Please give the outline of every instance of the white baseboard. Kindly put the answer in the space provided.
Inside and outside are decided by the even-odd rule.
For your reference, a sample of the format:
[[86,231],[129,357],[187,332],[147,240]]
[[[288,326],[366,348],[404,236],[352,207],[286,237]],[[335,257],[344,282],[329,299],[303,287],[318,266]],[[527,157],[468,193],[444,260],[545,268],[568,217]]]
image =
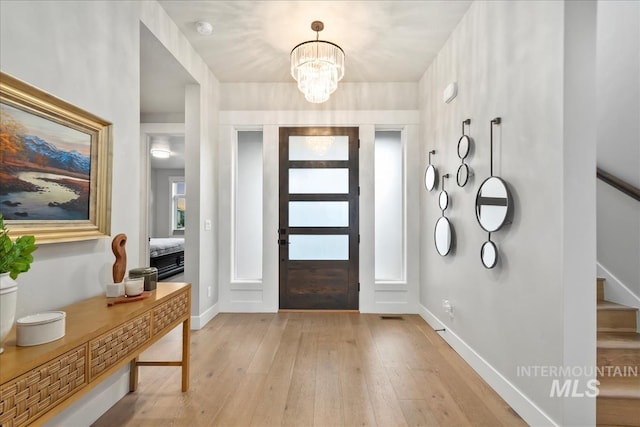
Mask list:
[[557,426],[559,425],[555,422],[506,378],[477,353],[453,331],[443,323],[424,306],[420,305],[419,310],[419,314],[429,325],[435,329],[445,328],[446,330],[438,334],[495,390],[529,425],[540,426]]
[[203,313],[198,316],[191,316],[191,330],[200,330],[211,320],[219,313],[219,307],[217,302]]
[[609,301],[626,305],[631,307],[640,308],[640,297],[634,294],[626,285],[607,269],[599,263],[597,263],[597,276],[605,279],[605,298]]

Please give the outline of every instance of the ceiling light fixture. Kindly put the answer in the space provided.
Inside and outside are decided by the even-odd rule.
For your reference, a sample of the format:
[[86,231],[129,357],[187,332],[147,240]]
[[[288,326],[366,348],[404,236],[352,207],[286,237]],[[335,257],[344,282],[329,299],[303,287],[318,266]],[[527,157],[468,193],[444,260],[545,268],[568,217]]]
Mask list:
[[344,51],[337,45],[331,42],[319,40],[319,32],[324,29],[324,24],[320,21],[313,21],[310,28],[316,32],[316,40],[312,40],[301,43],[294,47],[290,54],[291,64],[291,74],[298,84],[299,90],[304,94],[307,101],[313,103],[322,103],[328,100],[330,96],[337,88],[338,82],[344,77]]
[[165,159],[169,158],[172,154],[169,143],[168,139],[163,137],[157,137],[152,140],[150,151],[151,155],[156,158]]
[[199,21],[197,22],[196,23],[196,29],[200,35],[208,36],[213,33],[213,27],[211,23],[206,21]]

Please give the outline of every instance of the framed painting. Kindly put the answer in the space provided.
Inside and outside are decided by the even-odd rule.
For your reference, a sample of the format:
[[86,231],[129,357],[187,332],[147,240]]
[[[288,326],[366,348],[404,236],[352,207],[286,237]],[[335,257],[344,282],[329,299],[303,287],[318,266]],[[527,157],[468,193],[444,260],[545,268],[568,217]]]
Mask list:
[[0,210],[12,237],[28,234],[35,235],[37,244],[84,240],[108,236],[110,232],[111,186],[111,123],[36,88],[7,74],[0,72]]

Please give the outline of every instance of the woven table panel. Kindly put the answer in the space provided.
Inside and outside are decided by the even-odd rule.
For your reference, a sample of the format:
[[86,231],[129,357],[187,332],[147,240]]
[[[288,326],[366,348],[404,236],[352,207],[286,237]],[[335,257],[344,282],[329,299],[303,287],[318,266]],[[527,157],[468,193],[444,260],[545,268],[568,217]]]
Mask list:
[[118,362],[124,359],[147,341],[150,339],[150,313],[147,313],[142,316],[130,321],[91,341],[89,346],[90,356],[90,371],[92,379]]
[[13,381],[4,384],[0,390],[0,426],[5,427],[11,427],[29,424],[49,409],[73,394],[78,389],[88,382],[85,370],[86,362],[86,346],[81,346],[19,377]]
[[154,319],[153,334],[155,335],[176,320],[189,313],[188,300],[188,295],[185,291],[184,293],[159,306],[153,311]]

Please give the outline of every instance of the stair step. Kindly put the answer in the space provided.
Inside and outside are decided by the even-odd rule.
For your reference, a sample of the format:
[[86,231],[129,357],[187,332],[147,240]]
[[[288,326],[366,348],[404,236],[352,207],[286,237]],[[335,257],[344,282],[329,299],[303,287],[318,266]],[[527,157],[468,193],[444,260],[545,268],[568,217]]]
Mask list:
[[604,285],[605,279],[603,278],[597,278],[597,301],[599,302],[604,301]]
[[599,396],[596,400],[596,425],[640,426],[640,400],[631,398],[612,398]]
[[597,321],[598,331],[627,332],[636,332],[637,323],[636,325],[637,309],[623,305],[607,301],[597,302]]
[[633,426],[640,426],[640,377],[606,377],[600,379],[599,394],[596,400],[596,412],[597,424]]
[[627,372],[628,376],[615,376],[599,377],[598,380],[600,381],[598,398],[634,399],[638,400],[636,403],[640,414],[640,376],[634,375],[638,373],[638,371],[633,372],[630,370]]
[[640,349],[610,348],[598,348],[597,353],[597,366],[601,367],[616,366],[623,368],[624,367],[635,367],[636,369],[640,369]]

